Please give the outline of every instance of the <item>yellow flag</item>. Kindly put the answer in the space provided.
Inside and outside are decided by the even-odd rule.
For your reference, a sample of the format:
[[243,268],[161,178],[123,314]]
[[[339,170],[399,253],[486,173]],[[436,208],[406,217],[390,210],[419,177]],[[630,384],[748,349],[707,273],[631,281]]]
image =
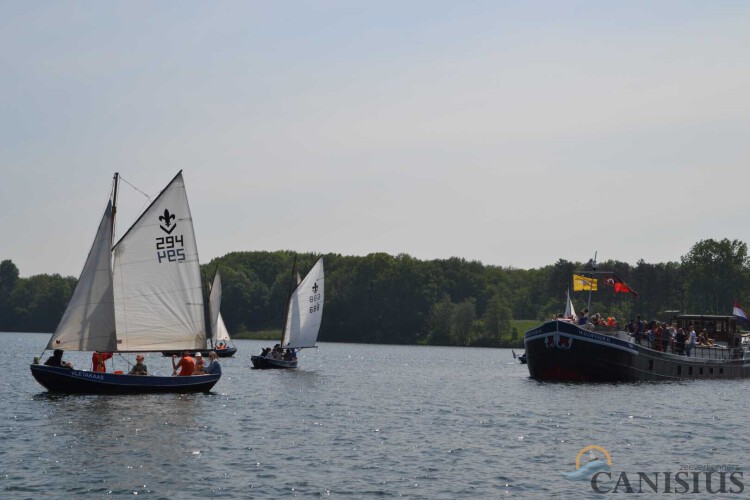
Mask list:
[[574,274],[573,277],[573,287],[574,291],[597,291],[597,279],[592,278]]

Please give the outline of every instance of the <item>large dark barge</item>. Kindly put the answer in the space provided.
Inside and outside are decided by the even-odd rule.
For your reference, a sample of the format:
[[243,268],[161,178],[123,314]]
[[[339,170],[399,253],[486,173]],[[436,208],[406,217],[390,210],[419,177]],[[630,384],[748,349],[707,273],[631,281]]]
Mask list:
[[666,350],[656,345],[645,336],[639,345],[631,333],[602,325],[596,326],[590,324],[580,325],[564,320],[551,320],[525,333],[524,339],[527,357],[527,364],[531,378],[546,381],[591,381],[600,382],[677,380],[675,379],[726,379],[750,377],[750,354],[747,335],[738,330],[735,316],[677,315],[670,322],[685,330],[691,326],[698,331],[705,329],[716,345],[710,346],[695,345],[688,357],[673,341]]

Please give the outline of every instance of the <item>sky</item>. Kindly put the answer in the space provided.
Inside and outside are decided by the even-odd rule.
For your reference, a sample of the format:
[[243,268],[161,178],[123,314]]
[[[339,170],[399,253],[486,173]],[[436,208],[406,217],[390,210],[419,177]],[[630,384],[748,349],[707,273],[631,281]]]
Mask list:
[[117,228],[121,235],[152,198],[182,169],[184,175],[202,263],[234,251],[277,250],[358,255],[381,252],[431,259],[457,257],[505,267],[538,268],[562,259],[585,262],[597,252],[600,260],[658,263],[679,260],[696,243],[707,238],[748,241],[750,137],[750,2],[740,1],[354,1],[12,1],[0,0],[0,260],[12,259],[23,277],[41,273],[79,275],[110,192],[114,171],[122,175]]

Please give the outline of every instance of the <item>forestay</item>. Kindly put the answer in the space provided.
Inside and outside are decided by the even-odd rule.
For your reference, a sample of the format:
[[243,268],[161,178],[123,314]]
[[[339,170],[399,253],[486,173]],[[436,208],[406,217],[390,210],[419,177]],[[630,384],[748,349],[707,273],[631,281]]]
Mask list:
[[151,351],[175,349],[202,349],[206,347],[205,319],[197,248],[192,221],[182,174],[180,172],[159,195],[114,247],[114,296],[118,351]]
[[290,296],[285,328],[282,340],[282,348],[301,348],[314,347],[317,339],[322,317],[324,298],[324,271],[323,258],[321,257],[315,265]]

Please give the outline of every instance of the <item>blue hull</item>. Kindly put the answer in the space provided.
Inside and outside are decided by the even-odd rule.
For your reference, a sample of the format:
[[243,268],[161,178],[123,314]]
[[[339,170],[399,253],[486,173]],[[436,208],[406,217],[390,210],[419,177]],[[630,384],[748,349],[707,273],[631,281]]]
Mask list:
[[290,369],[297,368],[298,362],[297,360],[290,361],[273,359],[260,356],[252,356],[251,359],[254,368],[259,369]]
[[56,392],[70,394],[113,394],[181,393],[198,392],[209,392],[220,378],[222,374],[183,377],[177,376],[142,376],[122,374],[102,373],[31,364],[30,369],[36,381],[51,392]]

